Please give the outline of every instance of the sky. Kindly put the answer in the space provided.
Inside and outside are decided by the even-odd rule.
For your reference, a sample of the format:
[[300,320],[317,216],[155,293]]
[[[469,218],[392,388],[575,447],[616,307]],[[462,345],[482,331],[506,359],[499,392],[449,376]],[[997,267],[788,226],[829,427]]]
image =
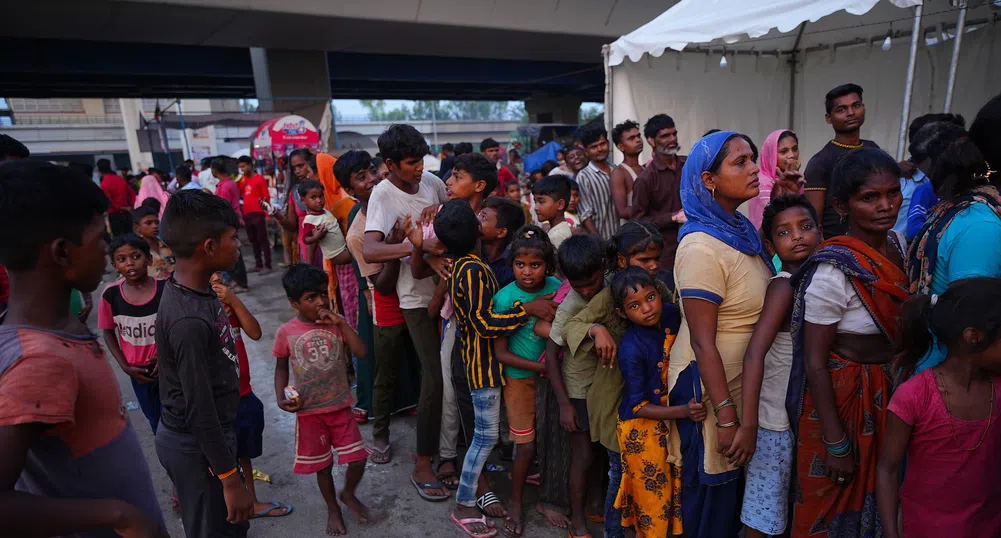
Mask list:
[[[334,99],[333,104],[343,118],[354,118],[367,117],[368,110],[361,105],[360,100],[352,99]],[[408,100],[385,99],[387,111],[397,108],[402,104],[412,105],[414,101]],[[600,103],[584,103],[587,105],[595,105]]]

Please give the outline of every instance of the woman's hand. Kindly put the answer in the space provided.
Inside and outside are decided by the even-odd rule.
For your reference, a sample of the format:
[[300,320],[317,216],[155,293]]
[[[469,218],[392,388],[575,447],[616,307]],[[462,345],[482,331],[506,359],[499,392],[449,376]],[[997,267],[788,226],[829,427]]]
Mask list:
[[741,425],[737,431],[730,448],[725,455],[729,460],[730,464],[736,466],[744,466],[748,464],[754,454],[756,445],[756,428]]
[[717,450],[718,454],[723,455],[727,454],[730,450],[733,444],[738,428],[739,427],[731,426],[733,427],[721,428],[717,427],[717,444],[718,446]]
[[787,194],[799,194],[800,190],[805,186],[805,179],[803,173],[797,170],[787,170],[778,177],[772,188],[771,195],[772,198]]
[[826,457],[827,474],[835,484],[843,488],[848,486],[853,482],[855,467],[853,453],[851,451],[843,457],[836,457],[827,452]]

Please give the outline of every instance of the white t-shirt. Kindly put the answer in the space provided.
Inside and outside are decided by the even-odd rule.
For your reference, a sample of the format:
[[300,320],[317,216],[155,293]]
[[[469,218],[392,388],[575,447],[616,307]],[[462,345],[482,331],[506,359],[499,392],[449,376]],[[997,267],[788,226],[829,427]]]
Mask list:
[[[373,190],[369,203],[365,232],[377,231],[387,236],[398,221],[409,215],[414,223],[419,222],[422,212],[426,207],[437,204],[443,204],[448,200],[444,182],[435,175],[425,171],[421,179],[418,192],[412,195],[399,189],[389,181],[382,181]],[[402,309],[427,308],[436,287],[431,277],[419,280],[414,279],[409,268],[403,268],[397,282],[397,291]]]
[[548,236],[555,249],[558,249],[561,243],[572,236],[572,229],[569,223],[565,220],[552,228],[548,232]]
[[805,293],[805,321],[820,325],[828,325],[837,324],[837,332],[863,335],[878,334],[880,331],[855,291],[848,277],[841,271],[830,264],[824,263],[817,268]]
[[312,229],[307,226],[316,227],[322,225],[326,226],[327,233],[320,239],[318,243],[325,259],[333,259],[346,249],[346,242],[338,222],[329,210],[324,210],[324,214],[307,214],[303,219],[303,233],[311,233]]
[[[789,331],[779,331],[776,336],[764,359],[764,369],[759,399],[758,421],[759,427],[772,431],[780,432],[789,430],[790,423],[785,403],[792,363],[793,349],[793,341]],[[784,271],[771,279],[791,278],[791,274]]]

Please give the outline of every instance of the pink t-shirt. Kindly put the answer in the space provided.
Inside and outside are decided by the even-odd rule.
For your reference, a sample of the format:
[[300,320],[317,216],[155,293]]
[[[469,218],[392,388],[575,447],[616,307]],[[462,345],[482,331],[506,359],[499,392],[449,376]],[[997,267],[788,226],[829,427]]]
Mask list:
[[347,375],[347,360],[351,359],[340,329],[336,326],[307,323],[294,318],[281,326],[276,335],[273,350],[274,357],[289,359],[294,377],[294,385],[304,403],[298,415],[310,415],[326,413],[351,406],[353,402],[351,390]]
[[157,280],[154,294],[143,304],[134,304],[128,301],[122,292],[123,279],[108,285],[106,289],[102,292],[98,308],[98,328],[105,330],[115,330],[118,336],[118,341],[128,364],[132,366],[145,366],[155,362],[157,354],[155,339],[155,324],[160,301],[165,286],[166,280]]
[[[910,538],[969,538],[1001,535],[1001,423],[1001,375],[993,378],[996,393],[993,418],[982,444],[974,451],[963,451],[954,440],[949,416],[937,386],[932,368],[927,369],[901,385],[893,394],[887,409],[913,428],[907,455],[906,471],[900,494],[903,522],[903,536]],[[951,418],[959,444],[968,449],[976,446],[987,425],[987,418],[976,421],[967,421]]]

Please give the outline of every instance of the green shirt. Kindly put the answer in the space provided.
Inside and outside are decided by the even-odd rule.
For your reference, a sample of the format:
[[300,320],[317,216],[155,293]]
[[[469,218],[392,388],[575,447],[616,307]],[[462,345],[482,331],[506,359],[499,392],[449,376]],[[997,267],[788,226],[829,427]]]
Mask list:
[[[556,292],[562,283],[554,277],[548,276],[542,290],[534,293],[527,292],[519,288],[516,282],[512,282],[500,290],[493,298],[493,311],[503,312],[513,308],[515,302],[526,303],[541,296]],[[534,327],[538,318],[530,317],[528,323],[520,327],[515,333],[508,337],[509,350],[517,356],[537,362],[545,349],[545,340],[534,333]],[[535,376],[534,372],[504,365],[504,375],[513,378],[521,379]]]

